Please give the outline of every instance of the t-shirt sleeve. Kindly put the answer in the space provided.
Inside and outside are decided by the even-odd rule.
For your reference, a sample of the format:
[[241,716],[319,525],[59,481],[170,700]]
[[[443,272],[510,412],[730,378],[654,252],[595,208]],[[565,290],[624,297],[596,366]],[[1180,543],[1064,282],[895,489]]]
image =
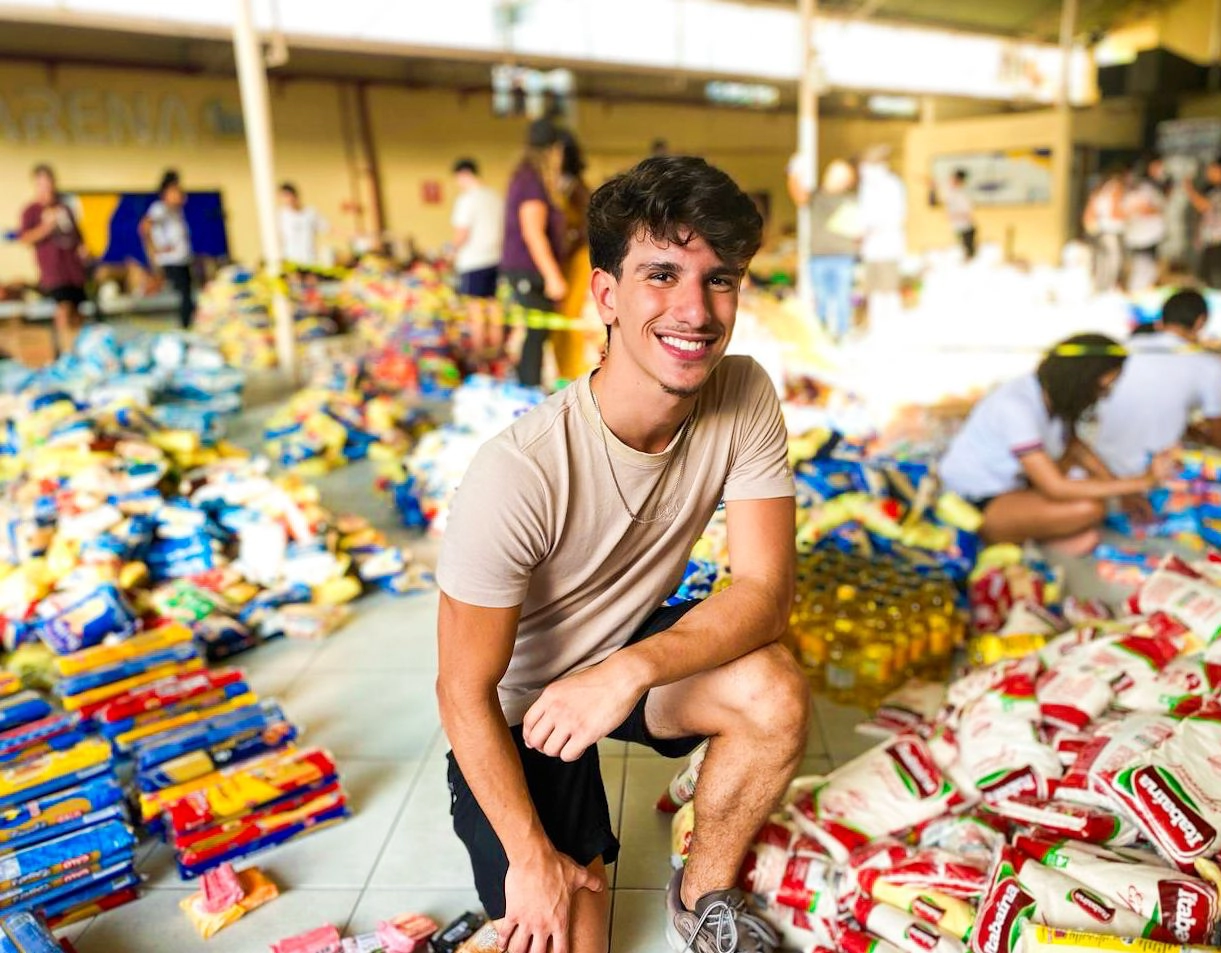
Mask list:
[[519,206],[527,201],[541,201],[549,204],[549,197],[544,184],[540,177],[529,168],[519,174],[519,179],[516,184],[515,196]]
[[770,380],[760,366],[751,360],[741,391],[741,408],[737,414],[730,470],[726,480],[723,496],[724,501],[793,497],[795,493],[792,471],[789,465],[787,432],[776,393]]
[[465,476],[451,506],[438,561],[437,578],[440,588],[451,597],[468,604],[492,608],[510,608],[524,603],[532,572],[548,551],[549,504],[546,488],[538,468],[507,441],[498,437],[480,449]]
[[1199,410],[1203,417],[1210,419],[1221,418],[1221,358],[1211,355],[1205,354],[1200,356],[1200,378]]
[[1034,409],[1022,402],[1014,399],[1012,393],[1004,393],[996,398],[1003,401],[997,412],[997,431],[1013,456],[1019,457],[1045,449],[1046,436],[1044,423]]

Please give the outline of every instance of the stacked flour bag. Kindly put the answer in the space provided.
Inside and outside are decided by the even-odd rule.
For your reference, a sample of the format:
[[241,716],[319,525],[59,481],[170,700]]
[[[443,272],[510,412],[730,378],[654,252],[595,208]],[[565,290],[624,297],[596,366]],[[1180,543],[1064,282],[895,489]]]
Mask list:
[[517,418],[542,402],[545,396],[541,391],[502,382],[475,374],[454,393],[452,424],[423,434],[412,451],[400,461],[383,465],[379,475],[379,487],[390,494],[404,524],[410,528],[425,529],[439,536],[444,532],[450,505],[460,483],[480,447],[511,424]]
[[[1221,627],[1221,562],[1190,566],[1171,556],[1132,599],[1123,618],[1067,621],[1035,651],[971,671],[949,685],[912,682],[888,699],[864,730],[884,735],[882,743],[825,776],[794,781],[779,812],[759,832],[741,872],[740,887],[755,895],[766,916],[790,945],[802,949],[1006,952],[1054,949],[1064,931],[1081,934],[1072,949],[1112,949],[1102,937],[1145,941],[1150,951],[1206,946],[1218,940],[1221,833],[1221,668],[1216,636]],[[674,852],[680,862],[690,848],[700,764],[698,756],[664,793],[661,807],[680,808],[674,819]]]
[[6,674],[0,684],[0,806],[0,912],[33,911],[61,925],[134,900],[139,879],[134,872],[134,840],[110,744],[87,733],[78,714],[57,709],[35,692],[20,690],[20,681]]

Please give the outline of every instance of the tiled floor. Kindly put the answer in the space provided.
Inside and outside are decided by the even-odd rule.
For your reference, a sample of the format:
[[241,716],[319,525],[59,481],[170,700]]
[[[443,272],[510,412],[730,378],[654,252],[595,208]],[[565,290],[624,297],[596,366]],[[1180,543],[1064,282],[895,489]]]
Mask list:
[[[477,906],[467,856],[450,828],[443,741],[433,699],[435,596],[404,600],[375,598],[362,605],[350,625],[324,644],[272,643],[242,660],[257,691],[279,699],[290,716],[305,728],[306,740],[334,751],[355,812],[347,823],[262,855],[257,861],[283,889],[282,897],[203,944],[191,931],[177,904],[193,886],[179,881],[168,848],[152,842],[140,850],[140,871],[148,878],[144,897],[129,907],[106,914],[74,932],[79,953],[157,953],[195,949],[224,953],[250,953],[267,949],[269,942],[327,922],[352,932],[373,928],[377,920],[399,912],[420,911],[444,921]],[[662,950],[662,890],[669,876],[669,823],[652,806],[676,765],[646,751],[608,742],[602,748],[603,772],[623,855],[615,870],[612,951],[625,953]],[[850,730],[858,714],[819,702],[802,773],[820,773],[859,750],[863,743]]]
[[[259,694],[279,699],[289,716],[305,729],[305,741],[328,747],[336,756],[355,813],[349,821],[263,855],[257,861],[283,889],[282,897],[204,943],[195,935],[177,904],[195,885],[178,880],[169,849],[151,842],[140,849],[139,868],[148,880],[141,900],[66,931],[81,953],[175,953],[197,949],[211,953],[257,953],[274,941],[330,921],[347,934],[371,930],[379,919],[407,911],[424,912],[443,922],[478,906],[466,853],[451,830],[444,773],[446,749],[434,702],[436,596],[395,599],[378,595],[357,603],[353,620],[330,640],[315,644],[280,641],[263,646],[239,660]],[[666,949],[662,933],[663,889],[669,874],[669,821],[652,807],[676,765],[644,750],[609,742],[601,747],[612,816],[624,849],[614,877],[612,950],[616,953],[641,953]],[[858,713],[819,702],[802,773],[824,773],[833,762],[849,758],[865,745],[851,730]],[[390,505],[370,492],[372,476],[367,466],[358,464],[321,480],[324,500],[332,509],[361,512],[391,530]],[[267,403],[246,414],[237,435],[243,444],[254,445]],[[410,543],[428,559],[436,546],[428,540]]]

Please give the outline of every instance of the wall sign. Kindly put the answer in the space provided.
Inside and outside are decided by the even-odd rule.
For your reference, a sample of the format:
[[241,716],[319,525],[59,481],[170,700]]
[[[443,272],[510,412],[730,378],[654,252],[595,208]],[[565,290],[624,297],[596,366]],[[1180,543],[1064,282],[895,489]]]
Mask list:
[[63,90],[42,86],[29,86],[0,92],[0,141],[12,143],[45,144],[165,146],[194,144],[201,138],[241,138],[242,132],[240,107],[213,99],[197,110],[191,109],[181,97],[172,93],[139,91],[130,93],[104,92],[89,88]]

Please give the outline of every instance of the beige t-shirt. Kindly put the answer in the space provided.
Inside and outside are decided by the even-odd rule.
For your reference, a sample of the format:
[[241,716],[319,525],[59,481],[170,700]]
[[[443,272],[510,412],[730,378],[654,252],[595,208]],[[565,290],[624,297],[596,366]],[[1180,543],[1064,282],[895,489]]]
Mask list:
[[721,361],[698,396],[692,424],[684,442],[679,434],[662,454],[646,454],[630,448],[605,431],[615,475],[633,511],[646,517],[676,501],[674,518],[643,525],[630,521],[613,483],[586,375],[527,414],[481,448],[454,499],[436,574],[442,590],[454,599],[481,607],[523,607],[512,659],[498,690],[508,724],[517,725],[543,688],[558,678],[600,662],[618,650],[681,582],[690,551],[720,501],[792,497],[795,491],[787,457],[786,432],[773,384],[751,358],[732,356]]

